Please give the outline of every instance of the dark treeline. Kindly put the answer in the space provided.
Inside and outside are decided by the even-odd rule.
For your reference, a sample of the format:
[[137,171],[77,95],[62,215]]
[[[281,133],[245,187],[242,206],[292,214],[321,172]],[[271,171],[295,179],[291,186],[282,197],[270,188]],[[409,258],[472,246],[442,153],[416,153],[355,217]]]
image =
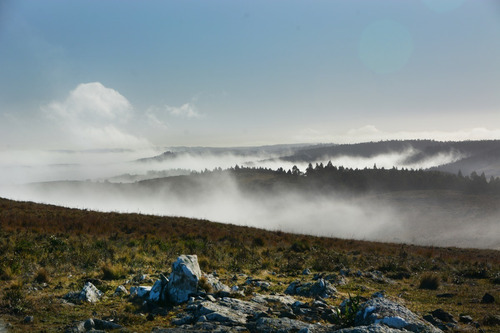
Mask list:
[[[264,168],[234,167],[229,170],[244,187],[267,189],[288,186],[304,190],[325,191],[351,191],[355,192],[378,191],[438,190],[450,190],[468,193],[481,193],[500,194],[500,179],[491,177],[488,181],[483,172],[480,176],[475,172],[469,175],[445,173],[446,172],[393,168],[389,169],[373,167],[374,168],[357,169],[338,167],[329,162],[325,166],[321,163],[314,166],[310,164],[304,172],[295,166],[289,170],[281,168],[274,170]],[[221,168],[213,170],[215,172],[223,172]]]

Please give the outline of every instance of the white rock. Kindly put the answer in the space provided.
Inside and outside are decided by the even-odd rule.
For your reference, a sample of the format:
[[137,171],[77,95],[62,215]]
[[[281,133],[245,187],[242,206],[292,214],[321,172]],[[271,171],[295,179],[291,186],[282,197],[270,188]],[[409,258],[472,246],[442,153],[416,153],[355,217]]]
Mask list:
[[95,303],[96,302],[103,296],[103,293],[94,286],[91,282],[87,282],[79,294],[78,299],[85,302]]
[[182,255],[172,264],[172,272],[169,278],[168,291],[170,299],[173,303],[178,304],[186,302],[191,294],[195,294],[197,291],[198,282],[201,277],[201,270],[199,266],[197,256],[195,255]]

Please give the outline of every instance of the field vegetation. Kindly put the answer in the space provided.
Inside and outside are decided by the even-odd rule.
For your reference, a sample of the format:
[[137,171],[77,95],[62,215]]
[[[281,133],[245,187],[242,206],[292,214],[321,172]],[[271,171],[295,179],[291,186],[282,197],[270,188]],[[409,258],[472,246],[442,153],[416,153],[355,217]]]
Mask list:
[[[243,284],[246,277],[250,276],[271,282],[270,292],[283,293],[289,283],[298,278],[305,279],[300,273],[308,267],[314,274],[345,274],[349,283],[337,286],[340,297],[328,301],[337,306],[343,299],[352,296],[367,297],[378,290],[384,290],[388,296],[396,298],[412,310],[422,315],[440,307],[458,318],[460,314],[470,315],[485,332],[494,332],[499,328],[491,320],[491,315],[500,314],[499,294],[500,288],[500,252],[493,250],[430,247],[308,236],[178,217],[164,217],[134,214],[105,213],[0,199],[0,316],[13,326],[14,331],[61,331],[73,321],[93,317],[112,318],[134,331],[147,331],[157,326],[168,327],[179,307],[167,306],[161,314],[150,316],[151,310],[125,297],[112,297],[114,290],[118,285],[132,286],[135,277],[145,274],[154,279],[161,273],[168,274],[172,262],[181,254],[198,254],[201,269],[206,272],[216,271],[222,281],[228,285]],[[67,292],[80,290],[86,281],[91,281],[107,295],[100,303],[71,306],[61,300]],[[486,292],[497,298],[493,304],[482,304],[481,299]],[[370,278],[367,272],[381,272],[383,279]],[[28,315],[34,315],[34,323],[26,324],[22,320]],[[249,296],[254,288],[249,285],[245,292]]]

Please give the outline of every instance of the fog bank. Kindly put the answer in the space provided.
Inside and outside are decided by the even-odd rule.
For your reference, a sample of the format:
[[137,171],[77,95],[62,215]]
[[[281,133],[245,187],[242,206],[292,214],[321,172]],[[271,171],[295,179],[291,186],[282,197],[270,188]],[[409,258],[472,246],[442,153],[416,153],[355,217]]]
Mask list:
[[121,184],[86,182],[63,182],[4,187],[0,192],[0,196],[18,200],[28,200],[70,207],[96,210],[193,217],[214,221],[312,235],[441,246],[450,246],[500,249],[500,240],[495,235],[500,234],[500,227],[497,221],[500,216],[496,210],[485,210],[481,203],[464,203],[465,199],[438,195],[421,198],[412,193],[392,195],[370,195],[348,198],[336,194],[314,195],[297,191],[254,192],[242,189],[228,173],[212,173],[212,174],[175,178],[171,181],[160,180],[130,184]]

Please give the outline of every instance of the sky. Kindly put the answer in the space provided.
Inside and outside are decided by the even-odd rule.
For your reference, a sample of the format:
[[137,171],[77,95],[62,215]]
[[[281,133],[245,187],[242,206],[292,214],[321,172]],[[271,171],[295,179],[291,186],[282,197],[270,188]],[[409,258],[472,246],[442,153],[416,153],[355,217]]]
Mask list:
[[500,139],[500,2],[493,0],[425,0],[247,1],[229,0],[195,1],[0,0],[0,151],[39,149],[62,149],[81,150],[114,148],[137,149],[174,146],[242,146],[293,143],[338,143],[393,139],[426,138],[441,140]]

